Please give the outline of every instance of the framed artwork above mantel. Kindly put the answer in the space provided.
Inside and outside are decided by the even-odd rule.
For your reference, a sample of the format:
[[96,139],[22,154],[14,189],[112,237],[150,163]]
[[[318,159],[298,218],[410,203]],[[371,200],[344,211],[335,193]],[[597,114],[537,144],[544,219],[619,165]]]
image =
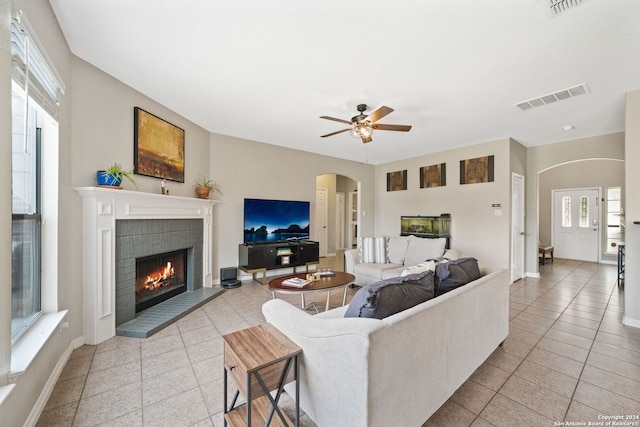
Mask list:
[[178,127],[138,107],[134,107],[134,173],[184,183],[185,141],[185,131]]

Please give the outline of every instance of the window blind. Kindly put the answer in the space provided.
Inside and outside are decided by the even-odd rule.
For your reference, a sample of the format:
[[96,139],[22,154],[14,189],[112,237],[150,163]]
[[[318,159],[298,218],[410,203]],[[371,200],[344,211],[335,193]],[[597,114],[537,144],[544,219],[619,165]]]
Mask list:
[[60,98],[64,92],[64,85],[51,63],[39,47],[39,43],[26,18],[20,12],[11,19],[12,79],[22,87],[28,95],[40,105],[54,118],[58,118]]

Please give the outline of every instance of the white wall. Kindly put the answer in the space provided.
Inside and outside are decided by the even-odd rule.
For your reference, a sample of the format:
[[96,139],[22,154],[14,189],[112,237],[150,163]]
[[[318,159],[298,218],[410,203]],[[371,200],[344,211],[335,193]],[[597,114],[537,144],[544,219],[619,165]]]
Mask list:
[[626,208],[625,217],[627,225],[625,234],[626,254],[626,265],[624,291],[624,299],[625,307],[623,323],[640,328],[640,224],[634,224],[633,221],[640,221],[640,170],[637,166],[637,159],[640,159],[640,123],[638,119],[640,115],[640,89],[627,94],[626,101],[625,157],[634,163],[625,168],[625,185],[627,190],[625,194],[625,204]]
[[[418,157],[406,160],[383,164],[376,167],[376,220],[375,235],[400,235],[400,217],[404,215],[419,215],[428,216],[450,213],[452,217],[451,224],[451,247],[460,250],[464,256],[475,256],[482,265],[509,268],[510,262],[510,219],[511,179],[510,138]],[[461,185],[459,161],[489,155],[495,155],[494,182]],[[446,186],[421,189],[419,185],[419,167],[446,163]],[[406,191],[386,192],[386,173],[405,169],[408,170]],[[502,216],[496,216],[492,204],[500,204],[502,208]],[[372,235],[364,233],[363,237]]]

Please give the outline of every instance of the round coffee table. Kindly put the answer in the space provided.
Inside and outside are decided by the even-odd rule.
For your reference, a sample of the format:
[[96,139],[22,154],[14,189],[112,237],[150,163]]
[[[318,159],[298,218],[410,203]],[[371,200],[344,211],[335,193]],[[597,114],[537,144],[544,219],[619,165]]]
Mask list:
[[283,276],[270,280],[268,284],[269,288],[272,292],[272,297],[276,299],[276,293],[289,294],[300,294],[301,298],[301,308],[305,310],[312,307],[318,312],[315,302],[307,306],[305,303],[305,294],[320,292],[327,292],[326,306],[324,310],[329,310],[329,306],[331,291],[340,288],[344,288],[342,306],[346,304],[347,287],[355,280],[355,276],[351,274],[343,272],[334,272],[335,276],[322,276],[318,281],[313,281],[301,288],[294,287],[283,285],[283,281],[292,278],[298,278],[305,279],[307,273],[301,273]]

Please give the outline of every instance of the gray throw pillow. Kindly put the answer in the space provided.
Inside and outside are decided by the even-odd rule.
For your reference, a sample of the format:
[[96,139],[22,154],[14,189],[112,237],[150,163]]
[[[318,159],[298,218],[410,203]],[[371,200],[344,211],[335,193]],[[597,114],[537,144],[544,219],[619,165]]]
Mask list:
[[441,295],[456,288],[464,285],[481,277],[477,259],[473,258],[461,258],[456,260],[440,263],[436,265],[435,278],[436,296]]
[[434,271],[426,271],[422,273],[387,279],[367,285],[358,290],[351,301],[344,317],[361,317],[382,319],[433,298],[434,294]]

